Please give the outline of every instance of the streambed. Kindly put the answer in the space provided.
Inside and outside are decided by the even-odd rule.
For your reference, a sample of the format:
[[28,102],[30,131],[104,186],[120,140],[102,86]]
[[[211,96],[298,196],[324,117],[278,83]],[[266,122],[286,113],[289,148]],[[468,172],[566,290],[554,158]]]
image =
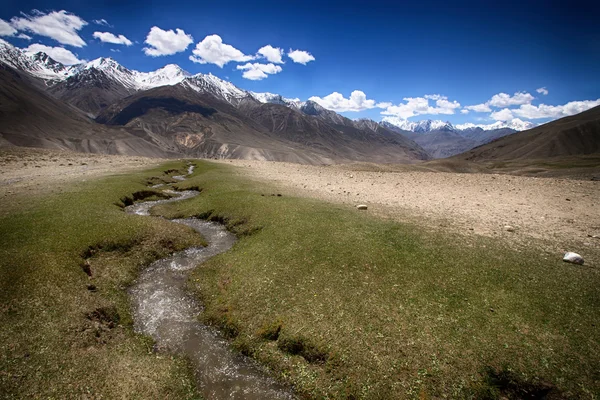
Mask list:
[[[226,340],[218,331],[199,322],[197,317],[202,311],[202,305],[184,289],[190,271],[206,260],[231,248],[236,240],[235,236],[227,231],[223,225],[192,218],[171,220],[172,222],[187,225],[202,235],[209,244],[207,247],[192,247],[154,262],[142,271],[139,277],[129,290],[134,318],[134,329],[138,332],[151,336],[159,349],[183,355],[192,362],[200,391],[206,399],[293,399],[291,391],[280,384],[268,375],[267,371],[254,361],[231,350]],[[156,205],[184,200],[199,195],[198,191],[185,191],[179,192],[164,190],[175,197],[168,199],[138,203],[124,208],[127,213],[149,216],[151,208]],[[176,180],[184,180],[185,176],[176,176]],[[188,175],[193,172],[193,166],[189,166]]]

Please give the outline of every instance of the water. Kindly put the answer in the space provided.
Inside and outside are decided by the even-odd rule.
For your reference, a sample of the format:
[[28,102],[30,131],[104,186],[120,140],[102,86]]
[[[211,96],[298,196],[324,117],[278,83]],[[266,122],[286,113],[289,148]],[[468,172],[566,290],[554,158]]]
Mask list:
[[[227,341],[214,329],[206,326],[199,322],[197,317],[202,311],[202,306],[184,290],[189,272],[198,265],[212,257],[228,250],[234,245],[236,238],[221,225],[192,218],[172,220],[172,222],[187,225],[202,235],[210,245],[206,247],[193,247],[154,262],[144,269],[135,283],[129,290],[132,303],[135,330],[154,338],[159,349],[184,355],[193,363],[199,388],[206,399],[292,399],[293,395],[289,390],[270,377],[265,369],[252,360],[230,350]],[[126,212],[139,215],[150,215],[150,209],[155,205],[178,201],[199,195],[198,191],[189,191],[177,192],[164,190],[175,197],[168,199],[134,204],[126,208]],[[187,174],[194,172],[192,165]]]

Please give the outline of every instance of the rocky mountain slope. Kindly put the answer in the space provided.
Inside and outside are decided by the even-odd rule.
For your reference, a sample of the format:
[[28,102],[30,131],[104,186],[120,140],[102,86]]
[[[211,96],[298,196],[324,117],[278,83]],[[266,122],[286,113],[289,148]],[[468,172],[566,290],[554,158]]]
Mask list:
[[600,106],[599,106],[573,116],[563,118],[526,131],[519,132],[499,139],[456,156],[455,158],[473,161],[506,160],[529,160],[544,159],[556,157],[574,156],[596,154],[600,154]]
[[173,156],[169,152],[133,135],[125,130],[108,128],[93,122],[75,108],[54,98],[40,90],[30,76],[0,63],[0,146],[16,146],[67,149],[79,151],[112,154],[142,155],[160,157]]
[[[491,129],[487,130],[472,124],[457,127],[448,122],[427,120],[425,121],[402,123],[395,125],[385,120],[381,124],[381,125],[412,140],[425,149],[432,158],[445,158],[462,153],[478,146],[507,135],[517,132],[516,130],[508,127]],[[499,124],[495,126],[503,126]]]
[[204,90],[200,91],[186,81],[182,84],[161,87],[138,93],[114,104],[106,109],[98,116],[97,121],[101,123],[135,130],[137,135],[167,150],[194,156],[225,158],[245,158],[290,161],[304,163],[323,163],[357,161],[404,162],[428,158],[427,154],[416,144],[398,136],[386,137],[380,133],[360,130],[354,127],[337,126],[317,117],[304,114],[298,110],[278,104],[262,103],[251,97],[242,97],[236,91],[226,93],[230,96],[215,96],[212,91]]

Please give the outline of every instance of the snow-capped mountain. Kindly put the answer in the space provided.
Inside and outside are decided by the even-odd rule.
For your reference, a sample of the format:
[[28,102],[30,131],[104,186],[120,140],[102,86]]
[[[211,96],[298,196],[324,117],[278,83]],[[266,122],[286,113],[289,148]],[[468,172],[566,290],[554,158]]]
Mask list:
[[291,98],[286,98],[280,95],[267,92],[260,93],[254,92],[249,93],[257,100],[262,103],[279,104],[298,109],[300,109],[305,103],[298,98],[290,99]]
[[[45,82],[52,94],[81,108],[92,115],[96,115],[100,108],[111,102],[136,92],[163,86],[180,84],[202,93],[208,93],[237,107],[243,99],[253,99],[262,103],[280,104],[337,124],[345,124],[346,118],[311,101],[304,102],[297,98],[286,98],[278,94],[266,92],[261,93],[248,91],[239,88],[230,82],[221,79],[211,74],[200,74],[192,75],[177,65],[170,64],[155,71],[143,72],[128,69],[113,59],[104,57],[80,64],[68,66],[54,60],[43,52],[30,54],[0,39],[0,61],[12,67],[24,71]],[[385,117],[380,125],[417,133],[425,133],[442,131],[459,133],[481,129],[485,131],[508,128],[520,131],[532,128],[535,124],[517,119],[507,122],[496,122],[489,125],[468,123],[454,126],[449,122],[438,120],[407,121],[394,117]],[[82,92],[87,90],[85,102],[80,100],[82,94],[72,92]]]
[[46,81],[64,80],[74,72],[74,68],[70,66],[66,66],[52,59],[46,54],[42,52],[34,53],[28,53],[20,49],[13,46],[0,38],[0,62],[8,65],[16,69],[24,71],[35,77],[39,78]]
[[505,121],[498,121],[492,124],[475,124],[471,123],[459,124],[455,125],[455,128],[461,131],[464,131],[472,129],[480,128],[485,131],[506,128],[513,129],[517,131],[521,131],[531,129],[537,125],[531,122],[525,121],[516,118],[512,120],[504,122]]
[[509,128],[516,131],[521,131],[533,128],[536,124],[518,119],[514,119],[511,121],[500,121],[490,124],[477,124],[469,123],[453,125],[449,122],[445,122],[440,120],[433,120],[411,121],[400,119],[396,117],[384,117],[382,123],[388,124],[406,131],[418,133],[426,133],[434,131],[447,131],[460,133],[478,128],[485,131]]
[[239,104],[242,99],[249,98],[253,98],[249,92],[241,89],[229,82],[221,79],[211,74],[203,74],[199,73],[191,76],[182,81],[181,84],[194,90],[201,93],[209,93],[216,97],[226,101],[235,106]]
[[392,125],[403,130],[408,131],[420,133],[427,133],[433,131],[445,130],[448,131],[455,131],[454,126],[450,122],[446,122],[439,120],[431,120],[411,121],[405,120],[395,117],[385,117],[381,121]]

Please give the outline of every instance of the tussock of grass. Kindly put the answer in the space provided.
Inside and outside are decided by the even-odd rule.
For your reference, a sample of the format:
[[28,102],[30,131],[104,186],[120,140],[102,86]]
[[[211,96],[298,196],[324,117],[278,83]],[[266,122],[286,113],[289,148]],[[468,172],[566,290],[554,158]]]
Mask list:
[[270,188],[235,177],[226,166],[199,162],[193,177],[183,185],[195,185],[203,189],[202,195],[186,201],[158,206],[154,212],[167,216],[197,216],[223,222],[241,238],[232,250],[214,258],[193,272],[190,285],[207,306],[202,318],[225,328],[238,349],[264,362],[306,396],[339,398],[470,397],[482,392],[482,385],[498,395],[484,372],[486,366],[498,370],[506,366],[525,381],[549,382],[568,397],[590,397],[600,392],[600,349],[597,322],[600,316],[599,275],[597,269],[575,267],[563,263],[558,256],[541,253],[538,249],[515,251],[492,239],[480,238],[476,244],[442,233],[431,235],[417,226],[380,220],[350,208],[286,196],[263,196]]
[[[194,381],[184,360],[154,353],[151,340],[133,333],[128,299],[125,289],[135,278],[140,267],[171,252],[202,243],[202,239],[188,228],[159,219],[129,215],[114,204],[124,197],[136,199],[135,193],[146,193],[145,184],[150,177],[163,174],[164,169],[77,184],[50,195],[20,197],[5,205],[0,217],[0,363],[0,398],[197,398]],[[180,162],[166,167],[178,170],[186,166]]]

